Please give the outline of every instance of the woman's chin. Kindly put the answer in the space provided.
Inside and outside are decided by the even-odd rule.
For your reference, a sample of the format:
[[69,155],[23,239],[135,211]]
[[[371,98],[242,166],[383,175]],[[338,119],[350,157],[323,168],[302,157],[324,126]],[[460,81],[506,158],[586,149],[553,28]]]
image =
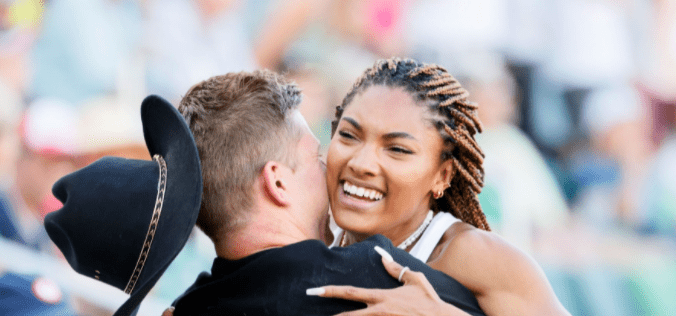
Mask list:
[[375,229],[378,225],[377,222],[373,223],[373,216],[367,213],[357,212],[347,209],[338,209],[336,210],[332,210],[335,222],[342,229],[358,235],[369,236],[376,234]]

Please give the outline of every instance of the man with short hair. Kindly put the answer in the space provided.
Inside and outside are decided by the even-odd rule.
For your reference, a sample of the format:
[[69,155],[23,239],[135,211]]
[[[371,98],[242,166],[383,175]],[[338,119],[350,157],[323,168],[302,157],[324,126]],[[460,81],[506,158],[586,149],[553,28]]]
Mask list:
[[383,236],[375,236],[349,247],[329,249],[320,240],[327,234],[328,205],[324,165],[319,154],[319,145],[297,108],[301,100],[300,90],[281,76],[265,71],[239,73],[213,77],[192,87],[182,100],[179,108],[193,133],[200,156],[203,176],[203,197],[197,225],[213,240],[218,257],[214,261],[211,273],[202,273],[193,285],[174,303],[174,315],[330,315],[371,305],[378,302],[358,302],[305,295],[320,293],[327,288],[315,289],[329,284],[348,285],[363,288],[396,288],[401,285],[397,279],[406,283],[420,282],[422,274],[408,272],[396,263],[383,267],[384,260],[373,250],[375,246],[381,247],[393,255],[396,261],[424,274],[434,288],[428,287],[439,306],[450,303],[473,315],[483,315],[473,294],[453,279],[430,268],[404,251],[397,249]]
[[[320,239],[328,210],[328,203],[324,174],[324,166],[319,157],[319,142],[312,134],[297,108],[301,100],[300,90],[272,72],[257,72],[253,74],[240,73],[214,77],[192,87],[180,103],[179,110],[185,117],[195,138],[203,168],[204,185],[203,199],[197,224],[214,242],[218,257],[230,259],[239,259],[259,250],[282,245],[288,240]],[[280,207],[289,212],[261,212],[272,207]],[[262,227],[267,222],[276,224]]]

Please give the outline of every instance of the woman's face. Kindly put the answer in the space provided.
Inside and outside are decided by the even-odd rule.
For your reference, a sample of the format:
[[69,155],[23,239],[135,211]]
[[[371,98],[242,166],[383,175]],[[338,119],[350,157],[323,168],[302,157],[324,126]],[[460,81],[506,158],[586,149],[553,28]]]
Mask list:
[[444,170],[450,163],[441,163],[440,159],[443,143],[440,135],[427,118],[425,107],[417,104],[410,95],[401,88],[390,88],[383,86],[373,86],[354,98],[345,109],[329,147],[327,161],[327,185],[332,212],[338,225],[361,239],[376,234],[382,234],[391,239],[395,245],[403,241],[420,225],[427,213],[432,192],[444,187]]

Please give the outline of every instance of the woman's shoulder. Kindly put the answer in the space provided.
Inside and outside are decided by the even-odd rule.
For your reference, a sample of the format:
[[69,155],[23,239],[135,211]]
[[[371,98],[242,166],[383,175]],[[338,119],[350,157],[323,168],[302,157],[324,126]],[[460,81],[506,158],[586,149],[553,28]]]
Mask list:
[[491,232],[481,230],[469,224],[462,222],[456,222],[447,229],[437,245],[427,264],[438,266],[440,265],[444,266],[451,262],[458,261],[465,261],[474,257],[483,257],[486,259],[483,255],[490,255],[493,251],[498,250],[504,247],[510,247],[500,237]]
[[527,277],[539,269],[536,263],[524,252],[506,241],[498,235],[492,232],[482,230],[463,222],[459,222],[449,227],[435,249],[428,264],[434,268],[443,272],[453,277],[474,292],[485,293],[488,289],[503,288],[511,288],[523,277]]

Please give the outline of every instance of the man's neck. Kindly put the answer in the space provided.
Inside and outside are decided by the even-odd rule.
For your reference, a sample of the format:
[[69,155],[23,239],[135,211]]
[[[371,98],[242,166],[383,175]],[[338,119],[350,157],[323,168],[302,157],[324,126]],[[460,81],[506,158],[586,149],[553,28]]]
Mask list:
[[270,216],[271,212],[265,212],[263,216],[258,216],[250,221],[248,225],[240,229],[226,233],[224,237],[215,242],[216,252],[219,257],[231,260],[237,260],[267,249],[278,248],[306,240],[313,239],[318,239],[318,236],[311,236],[298,227],[292,219]]

